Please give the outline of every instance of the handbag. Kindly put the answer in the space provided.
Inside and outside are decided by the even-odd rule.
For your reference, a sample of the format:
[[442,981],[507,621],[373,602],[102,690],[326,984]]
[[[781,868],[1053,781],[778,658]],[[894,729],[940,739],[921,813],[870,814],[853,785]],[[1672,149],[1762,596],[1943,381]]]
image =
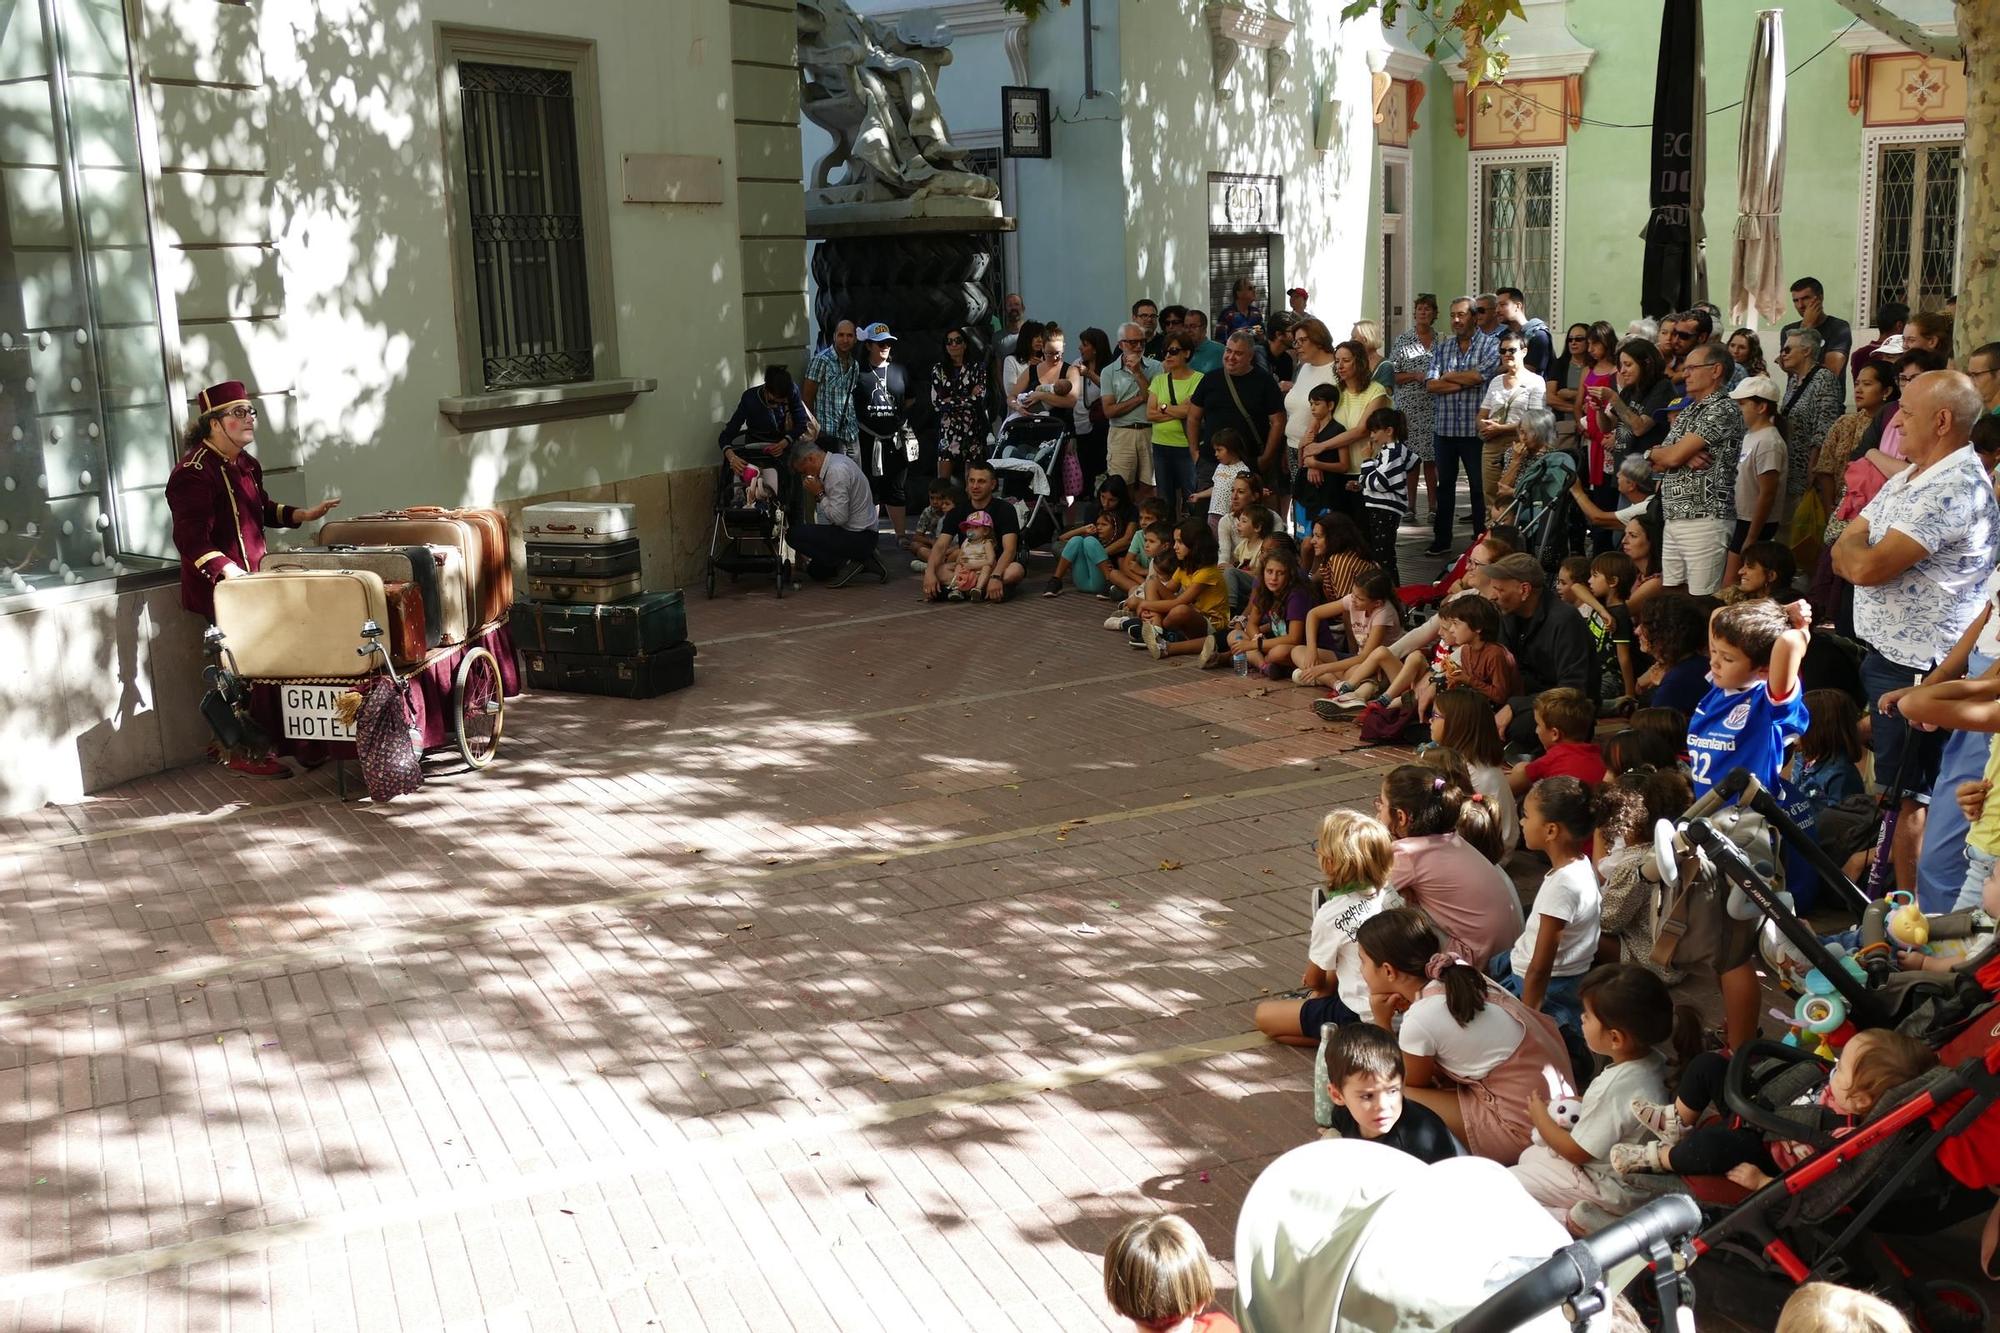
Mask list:
[[1828,516],[1823,501],[1816,488],[1809,486],[1800,499],[1783,533],[1783,541],[1793,552],[1798,569],[1810,569],[1816,567],[1823,544],[1823,536]]
[[377,678],[364,697],[356,726],[356,745],[366,788],[372,799],[384,802],[415,791],[422,786],[423,778],[416,739],[412,730],[402,686],[384,675]]
[[219,745],[225,753],[261,756],[271,754],[272,747],[268,737],[249,712],[249,687],[243,680],[218,666],[210,665],[203,670],[210,687],[200,700],[199,709]]

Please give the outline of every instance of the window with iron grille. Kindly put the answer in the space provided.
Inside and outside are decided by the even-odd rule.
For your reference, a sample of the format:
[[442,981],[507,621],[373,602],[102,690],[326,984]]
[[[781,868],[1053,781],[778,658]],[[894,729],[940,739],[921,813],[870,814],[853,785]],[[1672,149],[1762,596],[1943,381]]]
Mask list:
[[1549,157],[1513,157],[1474,162],[1475,184],[1474,291],[1490,292],[1509,285],[1524,292],[1528,314],[1558,321],[1559,278],[1557,251],[1559,240],[1562,177],[1560,160]]
[[1235,284],[1247,276],[1255,286],[1264,310],[1285,309],[1282,297],[1274,302],[1271,293],[1271,243],[1268,235],[1231,235],[1211,232],[1209,240],[1208,285],[1210,296],[1208,311],[1212,336],[1221,316],[1233,306]]
[[589,381],[594,369],[585,222],[579,178],[574,79],[566,70],[462,62],[457,67],[483,384],[490,390]]
[[1939,310],[1957,286],[1963,159],[1963,144],[1957,140],[1945,142],[1895,142],[1878,146],[1871,253],[1870,310],[1878,310],[1887,302],[1906,303],[1911,310]]

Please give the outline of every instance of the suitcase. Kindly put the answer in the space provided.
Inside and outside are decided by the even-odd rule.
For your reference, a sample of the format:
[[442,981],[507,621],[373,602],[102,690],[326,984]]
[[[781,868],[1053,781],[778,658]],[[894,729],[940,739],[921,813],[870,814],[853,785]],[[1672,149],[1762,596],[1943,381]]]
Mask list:
[[[445,549],[425,546],[385,546],[365,547],[348,545],[336,547],[310,547],[268,551],[259,566],[260,571],[291,569],[365,569],[376,573],[388,582],[411,582],[418,588],[423,604],[426,647],[439,647],[444,624],[440,583],[441,564],[435,552]],[[461,586],[456,597],[461,607],[459,637],[463,636]]]
[[[481,586],[480,571],[486,567],[483,537],[479,528],[468,522],[450,517],[417,516],[403,511],[387,511],[323,523],[317,536],[323,545],[406,545],[421,544],[451,548],[460,552],[461,580],[469,630],[474,625],[485,626],[478,618],[486,596]],[[444,614],[449,629],[450,617],[448,611]]]
[[614,502],[546,502],[525,507],[521,512],[525,540],[531,544],[559,544],[585,546],[608,545],[637,540],[635,504]]
[[384,581],[384,593],[388,614],[385,627],[392,660],[398,667],[421,662],[427,653],[427,625],[421,590],[413,581]]
[[682,591],[645,593],[628,601],[607,605],[587,603],[517,602],[512,609],[511,628],[517,644],[523,652],[579,652],[603,655],[627,655],[658,652],[686,641],[686,615]]
[[544,575],[590,578],[606,578],[639,572],[641,563],[641,548],[637,537],[621,541],[597,545],[529,541],[526,546],[526,569],[529,576]]
[[564,578],[548,576],[533,576],[528,580],[527,595],[529,600],[560,603],[614,603],[638,596],[641,590],[641,575],[634,573],[612,579]]
[[443,509],[429,506],[418,506],[411,509],[410,513],[445,515],[473,525],[481,532],[483,563],[476,578],[479,589],[478,610],[478,628],[483,629],[506,619],[514,600],[510,537],[507,520],[501,510],[490,508]]
[[693,684],[696,645],[684,643],[655,653],[622,656],[564,653],[525,653],[530,687],[537,689],[647,699]]
[[214,586],[215,619],[238,674],[258,679],[351,678],[363,675],[381,665],[378,656],[359,654],[363,623],[372,620],[388,633],[389,615],[383,580],[371,571],[302,570],[261,573],[222,580]]

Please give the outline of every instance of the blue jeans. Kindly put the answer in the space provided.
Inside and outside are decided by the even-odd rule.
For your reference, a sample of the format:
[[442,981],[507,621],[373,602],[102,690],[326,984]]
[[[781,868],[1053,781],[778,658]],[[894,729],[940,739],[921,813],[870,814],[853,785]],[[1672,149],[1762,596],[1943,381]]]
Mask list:
[[[1917,870],[1917,890],[1920,907],[1931,913],[1955,910],[1954,902],[1962,906],[1977,906],[1986,877],[1968,863],[1975,853],[1966,845],[1968,825],[1954,798],[1958,784],[1982,778],[1993,738],[1990,733],[1956,731],[1945,741],[1936,780],[1933,785]],[[1974,652],[1965,673],[1969,679],[1984,673],[1995,659]],[[1978,874],[1978,885],[1969,882],[1972,874]],[[1878,780],[1888,780],[1878,770]]]
[[1108,554],[1095,535],[1083,534],[1072,538],[1066,543],[1061,553],[1061,558],[1070,562],[1070,578],[1079,591],[1090,593],[1103,592],[1109,585],[1100,564],[1109,561]]
[[[1580,1031],[1582,1012],[1579,990],[1582,974],[1565,977],[1551,977],[1546,986],[1541,1011],[1555,1020],[1559,1027]],[[1522,997],[1524,986],[1523,979],[1512,973],[1510,956],[1503,952],[1489,965],[1489,969],[1504,988],[1518,998]]]
[[1155,489],[1168,506],[1170,515],[1177,515],[1187,496],[1193,491],[1194,473],[1194,453],[1185,444],[1151,444]]
[[1467,475],[1471,498],[1474,535],[1486,528],[1486,505],[1482,483],[1483,441],[1477,436],[1439,436],[1434,437],[1439,487],[1433,530],[1435,545],[1451,545],[1455,504],[1455,490],[1459,469],[1463,467]]

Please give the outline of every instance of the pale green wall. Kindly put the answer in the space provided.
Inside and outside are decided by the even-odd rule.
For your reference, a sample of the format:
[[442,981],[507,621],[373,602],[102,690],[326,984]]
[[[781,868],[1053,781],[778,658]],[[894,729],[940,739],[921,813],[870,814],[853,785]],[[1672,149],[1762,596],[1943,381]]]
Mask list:
[[[1847,54],[1836,44],[1789,79],[1788,150],[1783,212],[1785,272],[1792,277],[1813,274],[1826,285],[1828,309],[1847,317],[1868,315],[1855,309],[1862,125],[1847,109]],[[1639,314],[1641,230],[1648,211],[1649,130],[1608,128],[1587,123],[1570,134],[1566,157],[1563,311],[1543,314],[1553,323],[1604,317],[1619,327]],[[1597,53],[1583,79],[1585,115],[1593,120],[1644,125],[1651,119],[1658,36],[1658,7],[1624,0],[1573,0],[1568,9],[1570,32]],[[1466,289],[1467,143],[1452,131],[1450,81],[1434,69],[1421,138],[1432,143],[1430,261],[1441,297]],[[1708,116],[1706,224],[1710,299],[1728,311],[1730,250],[1736,213],[1738,110]],[[1737,0],[1705,0],[1703,12],[1707,103],[1711,109],[1740,100],[1758,6]],[[1853,17],[1831,0],[1788,0],[1773,6],[1784,11],[1788,68],[1798,66]]]

